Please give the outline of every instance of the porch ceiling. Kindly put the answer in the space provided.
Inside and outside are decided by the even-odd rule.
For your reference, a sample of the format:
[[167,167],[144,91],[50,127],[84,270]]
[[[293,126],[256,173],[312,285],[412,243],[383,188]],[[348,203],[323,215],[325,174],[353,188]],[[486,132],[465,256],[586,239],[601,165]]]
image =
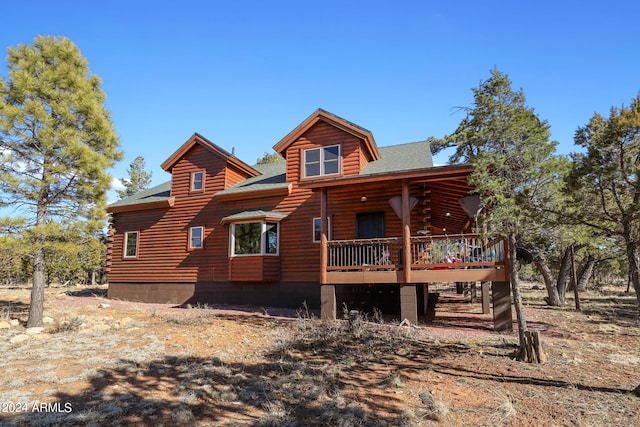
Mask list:
[[[396,176],[388,175],[384,177],[372,176],[367,179],[361,177],[314,183],[305,183],[308,187],[317,188],[326,187],[329,194],[354,194],[359,198],[363,195],[374,195],[388,197],[401,194],[402,181],[407,180],[410,185],[410,196],[418,198],[418,205],[411,211],[411,216],[418,215],[425,219],[425,223],[435,228],[434,233],[439,234],[445,229],[448,234],[460,234],[471,221],[458,201],[469,194],[473,187],[468,184],[467,178],[471,171],[471,167],[465,166],[431,168],[421,173],[413,172]],[[438,169],[440,173],[434,173],[434,169]],[[340,181],[342,185],[337,185],[336,181]]]
[[430,191],[431,208],[430,212],[431,216],[431,224],[439,229],[446,228],[446,232],[450,234],[461,233],[469,223],[470,219],[460,204],[460,199],[468,195],[473,188],[467,182],[467,176],[434,182],[427,182],[423,183],[425,191]]

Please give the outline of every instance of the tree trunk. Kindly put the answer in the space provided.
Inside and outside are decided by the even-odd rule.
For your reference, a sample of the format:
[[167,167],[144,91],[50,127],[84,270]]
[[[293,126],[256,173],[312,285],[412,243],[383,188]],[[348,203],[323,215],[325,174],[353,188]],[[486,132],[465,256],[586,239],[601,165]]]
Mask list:
[[571,246],[565,249],[565,251],[561,263],[556,285],[559,298],[561,304],[559,305],[564,305],[566,301],[566,293],[571,275],[571,249],[570,251]]
[[[525,334],[528,331],[526,319],[519,283],[516,261],[516,242],[515,235],[509,235],[510,271],[510,278],[513,297],[517,318],[520,350],[520,354],[526,351],[526,344],[527,342]],[[521,360],[519,356],[517,360]]]
[[36,249],[33,261],[33,280],[29,310],[29,315],[27,323],[27,327],[41,327],[43,323],[44,298],[45,282],[45,261],[44,248],[41,246]]
[[574,290],[574,295],[575,307],[576,311],[581,311],[580,304],[578,286],[578,280],[575,265],[575,256],[574,245],[570,245],[571,259],[572,281],[573,292]]
[[566,292],[569,286],[571,275],[573,263],[572,262],[572,253],[574,253],[587,245],[581,244],[579,245],[571,245],[567,247],[564,253],[561,264],[560,269],[558,276],[557,283],[558,294],[562,305],[564,305],[566,301]]
[[582,292],[587,290],[588,286],[588,283],[592,276],[596,262],[595,258],[591,255],[588,255],[587,259],[581,267],[578,273],[578,290]]
[[[43,323],[44,300],[46,277],[46,265],[44,244],[46,240],[46,236],[42,232],[40,228],[46,225],[47,213],[47,208],[46,201],[48,198],[48,186],[44,185],[40,192],[37,208],[35,225],[36,231],[34,239],[35,247],[35,251],[33,261],[33,280],[29,310],[29,314],[27,322],[27,327],[42,327]],[[42,180],[46,182],[46,170],[43,174]]]
[[627,254],[629,263],[629,270],[632,284],[635,290],[638,303],[638,313],[640,317],[640,272],[639,251],[638,244],[634,240],[630,238],[631,233],[626,233],[627,240],[626,243]]
[[549,267],[544,259],[540,256],[536,256],[534,259],[534,263],[543,278],[548,295],[546,299],[547,304],[551,306],[561,306],[561,304],[557,289],[555,285],[555,279]]

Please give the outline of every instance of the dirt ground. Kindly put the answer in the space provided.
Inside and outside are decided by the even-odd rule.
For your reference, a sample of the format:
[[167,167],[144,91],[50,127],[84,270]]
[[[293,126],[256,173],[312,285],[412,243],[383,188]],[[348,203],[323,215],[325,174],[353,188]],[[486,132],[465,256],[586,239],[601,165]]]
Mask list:
[[529,364],[512,360],[518,332],[499,334],[492,331],[492,315],[481,315],[481,306],[443,285],[433,319],[414,328],[372,318],[321,322],[305,310],[283,310],[246,307],[175,307],[170,305],[133,303],[105,299],[106,288],[47,288],[44,331],[25,330],[30,290],[0,288],[0,425],[74,425],[327,426],[640,426],[640,399],[629,392],[640,384],[640,333],[635,296],[624,294],[624,287],[611,287],[581,295],[582,312],[575,312],[571,299],[563,309],[544,306],[545,291],[531,283],[523,284],[529,330],[540,331],[550,361],[544,364]]

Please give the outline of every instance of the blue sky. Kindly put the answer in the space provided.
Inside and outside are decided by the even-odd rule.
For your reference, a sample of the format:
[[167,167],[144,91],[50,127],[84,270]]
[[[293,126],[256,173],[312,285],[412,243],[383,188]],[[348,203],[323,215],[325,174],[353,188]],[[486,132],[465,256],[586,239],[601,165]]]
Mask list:
[[[196,131],[251,164],[316,109],[320,107],[371,130],[379,146],[416,141],[453,132],[463,116],[455,107],[471,105],[473,88],[495,67],[510,76],[514,89],[523,88],[529,106],[551,125],[552,137],[560,142],[560,153],[575,151],[572,134],[596,112],[606,115],[611,107],[626,104],[640,91],[640,39],[637,33],[638,2],[552,1],[521,2],[507,1],[331,1],[317,2],[287,1],[198,1],[162,2],[113,0],[105,2],[49,1],[11,2],[2,6],[1,48],[32,42],[37,34],[67,36],[79,46],[94,73],[100,76],[125,158],[111,173],[118,178],[126,177],[127,166],[137,155],[143,155],[156,185],[171,178],[159,165]],[[6,63],[3,59],[0,73],[6,76]]]

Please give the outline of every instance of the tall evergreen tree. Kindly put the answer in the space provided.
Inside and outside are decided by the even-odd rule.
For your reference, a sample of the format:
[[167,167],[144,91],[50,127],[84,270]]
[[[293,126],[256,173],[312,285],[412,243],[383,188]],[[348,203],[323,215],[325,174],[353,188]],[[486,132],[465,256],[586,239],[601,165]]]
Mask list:
[[630,277],[640,306],[640,93],[629,105],[611,109],[608,118],[596,113],[590,120],[588,124],[578,129],[575,136],[575,143],[584,148],[586,152],[573,154],[573,167],[567,181],[572,219],[590,227],[602,236],[619,239],[625,243]]
[[511,264],[511,285],[518,322],[521,350],[525,345],[525,334],[527,327],[516,266],[516,247],[521,237],[531,225],[531,213],[535,205],[545,203],[544,199],[550,197],[544,187],[553,179],[553,162],[556,143],[550,141],[549,125],[538,118],[533,109],[526,106],[526,100],[522,90],[513,91],[508,76],[492,69],[491,77],[473,90],[474,98],[473,107],[465,109],[467,115],[461,122],[455,132],[434,145],[434,152],[450,146],[456,149],[450,159],[452,163],[464,161],[475,167],[469,179],[481,197],[481,205],[487,209],[486,225],[491,235],[504,237],[509,243]]
[[131,196],[141,191],[148,189],[151,183],[152,173],[145,170],[145,161],[143,156],[137,156],[132,163],[131,162],[127,171],[129,178],[122,178],[121,181],[125,188],[122,190],[116,190],[120,198],[123,198]]
[[104,105],[105,95],[100,86],[100,77],[90,73],[87,62],[76,45],[64,37],[37,36],[32,45],[21,45],[8,49],[8,80],[0,79],[0,151],[4,160],[0,165],[0,199],[20,207],[19,213],[29,221],[23,237],[30,242],[33,271],[31,301],[27,326],[42,326],[46,264],[46,247],[72,226],[89,230],[102,228],[106,210],[106,192],[112,180],[106,170],[122,157],[118,147],[118,140],[109,114]]

